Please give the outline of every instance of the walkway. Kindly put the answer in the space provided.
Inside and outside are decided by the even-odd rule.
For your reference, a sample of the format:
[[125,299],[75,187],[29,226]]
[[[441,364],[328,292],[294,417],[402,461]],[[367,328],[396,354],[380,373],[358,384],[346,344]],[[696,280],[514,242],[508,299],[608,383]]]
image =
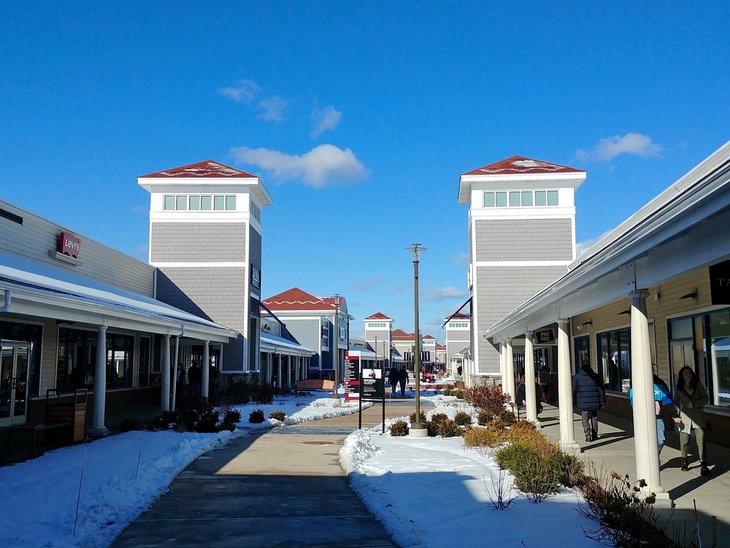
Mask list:
[[[339,463],[339,452],[346,436],[358,427],[358,415],[354,414],[275,429],[262,434],[247,435],[218,450],[212,451],[198,458],[173,481],[168,492],[126,529],[111,546],[117,547],[162,546],[208,546],[212,547],[251,546],[338,546],[385,547],[396,546],[383,527],[349,488],[346,476]],[[413,399],[386,405],[386,416],[403,416],[413,412]],[[363,427],[381,424],[381,406],[375,406],[363,411]]]
[[[681,460],[678,433],[667,431],[667,443],[660,456],[662,485],[675,503],[674,510],[657,510],[658,517],[682,534],[686,530],[688,535],[695,530],[694,504],[696,500],[704,547],[711,546],[712,537],[719,539],[716,546],[730,547],[730,449],[708,443],[708,461],[713,473],[705,478],[699,474],[699,463],[695,458],[687,472],[680,471]],[[599,412],[599,439],[594,442],[585,442],[579,414],[574,416],[575,439],[581,447],[581,458],[600,475],[615,471],[622,475],[628,474],[631,481],[637,480],[634,452],[633,426],[630,420]],[[559,441],[559,420],[557,407],[546,405],[540,419],[543,433],[555,441]]]

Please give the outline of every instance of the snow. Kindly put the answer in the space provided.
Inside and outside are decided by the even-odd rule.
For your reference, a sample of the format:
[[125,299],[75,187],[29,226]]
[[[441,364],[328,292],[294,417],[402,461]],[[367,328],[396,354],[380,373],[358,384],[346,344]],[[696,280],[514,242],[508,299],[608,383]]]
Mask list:
[[[236,431],[211,434],[136,431],[111,436],[90,443],[57,449],[35,459],[0,469],[0,481],[7,496],[0,498],[0,546],[107,546],[125,527],[163,494],[177,474],[202,454],[246,433],[249,428],[274,428],[282,424],[272,418],[259,425],[247,423],[250,411],[259,408],[267,418],[272,411],[284,411],[286,425],[357,412],[357,404],[332,407],[331,398],[301,397],[276,398],[271,405],[252,404],[236,407],[243,415]],[[500,478],[500,469],[489,456],[463,446],[461,438],[428,438],[392,437],[377,427],[354,432],[347,438],[340,454],[342,468],[347,470],[352,488],[385,526],[398,544],[412,546],[444,546],[457,541],[460,546],[478,546],[503,540],[511,545],[572,546],[596,545],[584,537],[583,528],[594,529],[596,525],[575,510],[582,500],[574,490],[564,489],[540,503],[530,502],[522,495],[512,490],[513,503],[505,510],[493,509],[489,498]],[[432,412],[443,412],[452,417],[461,407],[453,398],[438,396],[431,398],[437,406]],[[502,472],[506,491],[512,486],[512,477]]]

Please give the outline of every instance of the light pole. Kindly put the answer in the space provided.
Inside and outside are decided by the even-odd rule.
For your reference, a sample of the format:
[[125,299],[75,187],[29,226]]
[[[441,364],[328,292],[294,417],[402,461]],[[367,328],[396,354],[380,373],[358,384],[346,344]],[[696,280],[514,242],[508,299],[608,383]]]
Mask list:
[[413,253],[414,278],[414,334],[415,338],[414,365],[415,387],[415,424],[411,424],[411,431],[410,435],[414,437],[423,437],[427,436],[427,431],[424,426],[420,421],[420,341],[419,318],[418,266],[419,262],[419,253],[427,250],[418,243],[414,243],[411,247],[405,249]]
[[334,381],[333,407],[339,407],[340,401],[338,389],[339,381],[339,334],[338,321],[340,301],[341,297],[338,293],[334,295],[335,311],[334,324],[333,351]]

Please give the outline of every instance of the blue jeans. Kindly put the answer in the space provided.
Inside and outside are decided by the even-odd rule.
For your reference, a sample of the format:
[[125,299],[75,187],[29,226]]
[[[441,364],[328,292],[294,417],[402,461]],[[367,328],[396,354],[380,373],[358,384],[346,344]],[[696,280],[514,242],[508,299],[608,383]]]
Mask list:
[[657,416],[656,419],[657,436],[658,446],[658,452],[660,453],[665,443],[665,426],[664,421],[662,416]]

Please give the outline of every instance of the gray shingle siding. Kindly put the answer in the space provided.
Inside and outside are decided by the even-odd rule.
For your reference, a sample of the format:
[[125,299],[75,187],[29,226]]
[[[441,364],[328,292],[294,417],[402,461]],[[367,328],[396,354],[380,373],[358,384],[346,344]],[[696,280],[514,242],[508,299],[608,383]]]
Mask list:
[[246,324],[244,310],[246,299],[245,287],[246,273],[245,268],[218,268],[212,267],[190,268],[175,268],[168,267],[158,270],[157,299],[194,314],[202,316],[239,332],[246,333]]
[[[0,208],[23,219],[22,225],[0,216],[0,251],[49,265],[68,272],[93,279],[150,297],[153,296],[154,268],[146,263],[115,250],[67,228],[20,209],[6,202],[0,201]],[[58,234],[63,231],[71,233],[81,239],[81,247],[78,264],[71,264],[57,259],[48,253],[55,254],[58,243]]]
[[572,261],[572,230],[571,219],[524,219],[476,220],[476,261],[556,260]]
[[499,354],[494,348],[483,336],[483,332],[504,316],[558,278],[567,272],[567,267],[524,266],[526,267],[477,267],[477,278],[479,282],[477,288],[477,303],[478,323],[481,333],[476,334],[479,350],[480,372],[499,373]]
[[162,223],[151,223],[151,259],[152,263],[165,262],[240,262],[245,261],[246,242],[246,224],[242,223]]

